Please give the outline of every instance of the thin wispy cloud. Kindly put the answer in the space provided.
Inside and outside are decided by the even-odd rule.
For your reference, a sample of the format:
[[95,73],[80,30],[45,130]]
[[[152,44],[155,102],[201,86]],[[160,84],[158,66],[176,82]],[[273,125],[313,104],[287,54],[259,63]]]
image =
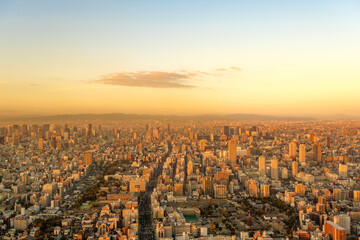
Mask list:
[[225,72],[232,71],[242,71],[242,69],[238,67],[234,66],[232,66],[228,68],[219,68],[215,70],[217,71],[221,71]]
[[242,68],[236,67],[237,66],[234,66],[230,67],[230,69],[238,71],[242,71]]
[[151,71],[148,72],[144,71],[140,72],[125,72],[107,75],[101,77],[93,82],[102,84],[123,86],[138,87],[161,88],[192,88],[197,87],[191,83],[190,80],[199,75],[193,72],[173,72]]
[[39,85],[35,83],[29,83],[29,86],[36,87],[40,86]]
[[212,71],[207,72],[201,71],[193,71],[181,70],[172,72],[158,71],[149,71],[127,72],[123,72],[110,74],[101,76],[97,79],[89,82],[92,83],[96,83],[100,84],[133,87],[161,88],[196,88],[198,87],[195,83],[202,79],[203,77],[210,76],[218,77],[222,75],[217,72],[219,71],[226,72],[235,70],[237,71],[241,71],[241,69],[237,67],[231,67],[229,68],[219,68]]

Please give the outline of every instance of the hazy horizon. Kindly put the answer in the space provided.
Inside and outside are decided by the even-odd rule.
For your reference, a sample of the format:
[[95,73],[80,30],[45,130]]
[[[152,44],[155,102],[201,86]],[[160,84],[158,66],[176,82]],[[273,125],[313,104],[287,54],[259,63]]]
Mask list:
[[239,113],[248,114],[302,116],[344,114],[354,116],[360,116],[360,69],[357,65],[360,61],[360,3],[356,1],[313,1],[309,2],[279,1],[223,1],[133,1],[129,2],[117,1],[96,2],[82,1],[0,1],[0,30],[3,34],[0,40],[0,87],[2,91],[0,99],[0,115],[46,115],[88,113],[119,113],[179,115],[224,114]]
[[215,112],[193,113],[176,113],[154,112],[119,112],[121,111],[115,112],[116,111],[110,112],[92,112],[88,111],[80,112],[59,112],[55,113],[49,112],[41,112],[35,113],[37,112],[15,111],[0,111],[0,116],[5,117],[3,116],[15,117],[22,116],[20,117],[43,116],[69,115],[98,115],[115,114],[138,115],[157,115],[161,116],[161,115],[165,116],[169,115],[180,116],[192,116],[215,115],[235,115],[239,114],[250,115],[269,116],[290,117],[314,117],[337,116],[343,116],[356,117],[360,117],[360,115],[352,114],[337,113],[329,114],[298,114],[276,113],[247,112],[236,111],[232,112],[223,113]]
[[26,119],[39,118],[45,118],[57,116],[84,116],[82,115],[96,116],[123,115],[128,116],[126,115],[143,116],[155,116],[164,117],[171,116],[183,118],[211,117],[234,116],[240,116],[247,117],[251,116],[281,118],[307,119],[312,120],[344,120],[348,119],[351,120],[360,119],[360,115],[340,114],[292,114],[294,115],[286,114],[273,114],[251,113],[236,112],[228,113],[211,113],[177,114],[155,113],[150,113],[118,112],[101,112],[97,113],[93,112],[85,112],[83,113],[63,113],[49,114],[45,113],[41,114],[26,114],[14,113],[0,114],[0,118],[9,120],[14,119]]

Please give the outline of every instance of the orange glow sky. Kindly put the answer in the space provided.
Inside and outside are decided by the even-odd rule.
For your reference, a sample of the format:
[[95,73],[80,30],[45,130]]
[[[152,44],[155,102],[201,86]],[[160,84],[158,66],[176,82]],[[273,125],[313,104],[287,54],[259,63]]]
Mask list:
[[249,1],[150,1],[108,1],[104,2],[80,1],[36,1],[31,3],[25,1],[0,1],[0,115],[83,113],[129,113],[162,114],[245,113],[288,115],[338,114],[360,115],[360,5],[358,1],[295,1]]

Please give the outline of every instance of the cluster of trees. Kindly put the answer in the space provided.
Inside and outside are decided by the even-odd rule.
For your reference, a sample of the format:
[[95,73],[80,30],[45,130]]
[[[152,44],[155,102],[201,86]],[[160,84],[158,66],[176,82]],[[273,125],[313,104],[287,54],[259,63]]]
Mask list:
[[276,198],[261,198],[261,201],[264,203],[269,203],[269,204],[278,208],[280,212],[286,212],[286,214],[288,218],[283,220],[283,221],[287,226],[287,234],[290,236],[292,236],[293,230],[295,229],[295,225],[297,218],[298,220],[298,215],[295,210],[294,208],[282,201]]
[[[223,217],[222,222],[230,232],[232,236],[233,235],[234,235],[236,231],[235,227],[232,225],[226,215],[227,215],[227,212],[225,211],[219,211]],[[218,209],[219,206],[215,204],[216,205],[207,205],[206,207],[202,207],[201,210],[201,215],[207,217],[211,217],[214,211]],[[218,222],[215,222],[210,225],[210,231],[214,233],[218,230],[218,231],[222,231],[222,227],[220,227]]]
[[42,235],[46,232],[51,232],[52,229],[57,226],[61,226],[61,219],[58,217],[54,218],[48,219],[36,219],[33,224],[34,227],[39,227],[40,229],[40,231],[36,233],[37,236],[35,237],[39,237]]
[[[268,204],[278,209],[278,212],[286,213],[286,214],[288,218],[282,220],[287,226],[287,234],[292,237],[292,233],[295,228],[296,221],[298,218],[298,216],[294,208],[282,201],[276,198],[268,197],[269,198],[264,198],[248,197],[250,198],[245,198],[241,203],[241,208],[246,211],[253,215],[260,217],[264,214],[269,211],[265,206],[262,208],[254,208],[249,202],[261,201],[262,204]],[[273,213],[277,213],[277,209],[274,209]]]
[[234,235],[236,230],[234,226],[231,224],[229,220],[225,218],[225,219],[222,220],[222,223],[225,224],[227,230],[228,229],[229,229],[232,236],[233,235]]
[[218,208],[218,205],[207,205],[207,206],[200,209],[201,211],[201,215],[207,217],[209,217],[214,213],[212,212]]
[[100,187],[101,183],[102,182],[97,182],[97,183],[90,187],[86,193],[82,196],[79,197],[77,201],[74,205],[73,207],[76,208],[80,207],[82,204],[88,201],[95,201],[97,197],[97,193]]
[[[101,192],[99,193],[98,194],[100,187],[109,185],[108,184],[105,180],[103,176],[109,175],[113,175],[118,171],[120,162],[119,161],[115,161],[108,165],[101,175],[98,178],[96,183],[90,187],[86,193],[82,196],[79,197],[77,201],[74,205],[74,209],[79,207],[84,203],[88,201],[94,201],[97,199],[98,195],[102,196],[106,196],[107,195]],[[120,185],[119,181],[116,185],[116,181],[115,183],[116,186],[120,186]]]

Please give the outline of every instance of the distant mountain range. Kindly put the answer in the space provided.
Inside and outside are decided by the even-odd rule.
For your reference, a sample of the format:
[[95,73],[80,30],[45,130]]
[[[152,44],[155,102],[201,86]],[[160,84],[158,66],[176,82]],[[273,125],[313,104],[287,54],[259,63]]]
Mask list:
[[342,114],[335,114],[333,115],[322,115],[314,116],[315,119],[328,120],[360,120],[360,116],[354,116]]
[[341,115],[321,115],[312,117],[304,116],[277,116],[269,115],[247,114],[226,114],[220,115],[214,114],[196,115],[190,116],[168,115],[151,115],[135,114],[113,113],[108,113],[106,114],[65,114],[59,115],[37,116],[12,116],[0,115],[0,121],[4,122],[13,121],[31,121],[35,122],[37,121],[42,122],[46,121],[50,122],[55,121],[74,121],[79,120],[83,121],[90,120],[88,121],[101,120],[115,121],[120,120],[139,120],[143,119],[154,120],[198,120],[202,121],[211,120],[244,121],[269,121],[273,120],[280,121],[301,121],[324,120],[360,120],[360,117],[355,116]]

